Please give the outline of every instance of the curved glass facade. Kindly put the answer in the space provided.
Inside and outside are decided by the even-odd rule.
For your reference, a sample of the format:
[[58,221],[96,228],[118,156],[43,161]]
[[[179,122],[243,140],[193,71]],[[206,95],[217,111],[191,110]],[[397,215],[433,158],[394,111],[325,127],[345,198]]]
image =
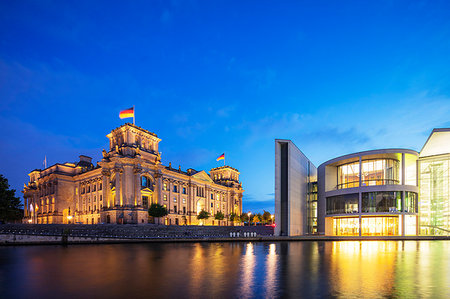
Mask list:
[[358,213],[358,208],[359,196],[357,192],[352,194],[348,194],[328,197],[326,199],[326,214],[330,215],[331,214],[353,214]]
[[402,192],[398,191],[387,191],[382,192],[370,192],[362,193],[362,212],[365,213],[384,212],[388,212],[393,213],[401,211],[401,196]]
[[400,184],[399,175],[399,170],[400,164],[398,160],[390,159],[377,159],[375,160],[363,160],[361,168],[362,180],[362,186],[383,185]]
[[370,160],[363,160],[361,163],[361,171],[359,161],[338,166],[338,182],[337,189],[342,189],[346,188],[359,187],[359,183],[360,173],[361,173],[361,186],[385,185],[396,184],[400,183],[399,177],[400,169],[400,161],[393,159],[374,159]]
[[342,165],[338,167],[338,184],[337,188],[340,189],[356,187],[359,187],[359,178],[360,174],[359,165],[359,161]]

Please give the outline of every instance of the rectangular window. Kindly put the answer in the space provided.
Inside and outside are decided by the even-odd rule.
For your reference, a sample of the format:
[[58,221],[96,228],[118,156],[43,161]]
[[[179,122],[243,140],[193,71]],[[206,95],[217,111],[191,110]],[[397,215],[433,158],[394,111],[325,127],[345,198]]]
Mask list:
[[164,201],[167,201],[167,195],[164,195],[163,198]]
[[142,196],[142,204],[144,208],[148,208],[148,197],[146,196]]
[[213,194],[211,192],[211,199],[213,199]]
[[174,197],[173,201],[176,202],[177,202],[177,197]]
[[102,190],[102,183],[100,183],[99,186],[99,190]]
[[214,206],[213,202],[212,204],[211,202],[211,208],[215,207]]
[[100,195],[100,201],[102,201],[102,195]]
[[182,200],[184,205],[186,202],[186,198],[183,198]]
[[163,190],[166,191],[167,191],[167,185],[165,182],[163,185]]
[[173,192],[177,193],[178,191],[177,187],[175,184],[173,187]]
[[183,214],[186,214],[186,207],[183,207]]
[[94,184],[93,187],[93,191],[96,191],[96,184]]
[[175,204],[174,209],[174,213],[177,213],[177,206]]
[[187,188],[183,187],[183,194],[186,194],[186,189]]
[[92,201],[96,202],[96,196],[94,196],[94,200]]

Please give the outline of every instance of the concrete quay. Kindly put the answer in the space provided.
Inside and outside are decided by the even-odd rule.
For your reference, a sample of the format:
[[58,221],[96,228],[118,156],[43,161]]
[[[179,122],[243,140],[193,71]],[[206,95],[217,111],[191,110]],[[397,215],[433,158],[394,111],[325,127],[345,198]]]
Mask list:
[[346,237],[336,236],[319,236],[277,237],[273,235],[273,227],[267,226],[239,226],[231,227],[209,226],[180,226],[148,225],[35,225],[20,224],[16,225],[0,225],[0,246],[13,245],[50,245],[73,244],[96,244],[174,242],[248,242],[313,241],[413,241],[450,240],[450,236],[350,236]]

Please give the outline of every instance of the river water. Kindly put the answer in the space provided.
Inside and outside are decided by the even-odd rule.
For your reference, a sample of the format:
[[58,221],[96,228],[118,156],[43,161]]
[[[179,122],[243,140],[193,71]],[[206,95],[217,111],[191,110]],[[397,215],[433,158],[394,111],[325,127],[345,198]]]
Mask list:
[[417,297],[450,298],[450,241],[349,241],[333,242],[322,242],[176,243],[142,244],[45,246],[0,247],[0,298],[237,298],[275,298],[279,297],[306,298],[341,297],[346,298],[376,297],[412,298]]

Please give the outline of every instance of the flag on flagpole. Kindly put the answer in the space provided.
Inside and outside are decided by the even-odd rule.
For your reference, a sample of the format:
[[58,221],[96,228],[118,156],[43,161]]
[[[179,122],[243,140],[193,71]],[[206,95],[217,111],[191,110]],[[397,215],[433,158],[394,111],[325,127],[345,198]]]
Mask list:
[[129,118],[133,117],[134,119],[134,106],[132,107],[131,108],[120,111],[119,117],[122,119],[125,118]]
[[225,155],[223,152],[223,154],[219,156],[216,160],[216,161],[225,160]]
[[46,154],[43,162],[44,168],[45,170],[47,167],[47,163]]

